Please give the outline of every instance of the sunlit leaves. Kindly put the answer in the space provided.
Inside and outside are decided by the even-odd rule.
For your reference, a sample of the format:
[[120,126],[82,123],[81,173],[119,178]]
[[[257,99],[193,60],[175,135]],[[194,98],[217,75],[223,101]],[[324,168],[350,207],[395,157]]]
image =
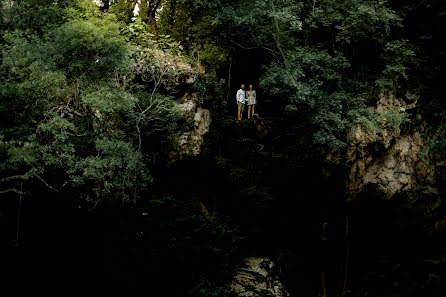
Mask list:
[[95,79],[110,75],[120,63],[122,63],[127,54],[127,47],[125,41],[119,33],[119,28],[117,24],[107,20],[101,21],[88,21],[77,20],[66,23],[54,32],[53,52],[53,58],[59,66],[72,75],[86,75],[91,79]]

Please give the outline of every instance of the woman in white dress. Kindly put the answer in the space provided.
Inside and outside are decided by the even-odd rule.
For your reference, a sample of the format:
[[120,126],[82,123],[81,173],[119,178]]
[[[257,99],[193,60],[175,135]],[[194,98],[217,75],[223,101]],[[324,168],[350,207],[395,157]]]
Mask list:
[[248,119],[255,114],[255,104],[257,103],[256,96],[256,92],[257,91],[253,90],[253,85],[251,84],[249,85],[249,89],[246,93],[246,97],[248,106]]

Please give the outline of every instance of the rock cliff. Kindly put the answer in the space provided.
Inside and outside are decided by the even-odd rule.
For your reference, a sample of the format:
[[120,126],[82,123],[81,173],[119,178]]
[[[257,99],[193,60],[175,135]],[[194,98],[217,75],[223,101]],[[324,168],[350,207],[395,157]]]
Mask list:
[[210,111],[199,106],[198,104],[199,100],[196,94],[190,96],[186,93],[182,103],[178,103],[176,107],[182,112],[184,113],[184,118],[187,122],[191,123],[192,129],[181,134],[178,140],[178,146],[177,150],[171,153],[171,161],[179,160],[189,156],[196,156],[200,154],[204,135],[209,132],[211,121]]
[[358,125],[350,131],[350,144],[347,150],[347,160],[350,167],[346,185],[350,199],[367,184],[374,184],[389,196],[404,190],[420,190],[430,193],[437,193],[436,185],[436,166],[426,157],[427,147],[423,138],[423,134],[425,127],[420,115],[416,115],[417,121],[421,124],[403,129],[401,122],[391,125],[386,116],[386,112],[392,111],[395,116],[402,115],[416,106],[418,97],[409,93],[403,98],[399,98],[391,94],[382,94],[379,98],[378,103],[374,112],[382,117],[381,127],[367,130]]

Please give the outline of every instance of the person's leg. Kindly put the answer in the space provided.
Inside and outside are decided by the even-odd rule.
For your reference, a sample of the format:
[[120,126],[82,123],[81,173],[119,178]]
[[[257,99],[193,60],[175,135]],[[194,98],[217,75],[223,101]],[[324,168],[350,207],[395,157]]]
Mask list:
[[251,105],[248,105],[248,119],[250,119],[251,107]]
[[253,104],[252,107],[252,117],[254,115],[255,111],[255,104]]

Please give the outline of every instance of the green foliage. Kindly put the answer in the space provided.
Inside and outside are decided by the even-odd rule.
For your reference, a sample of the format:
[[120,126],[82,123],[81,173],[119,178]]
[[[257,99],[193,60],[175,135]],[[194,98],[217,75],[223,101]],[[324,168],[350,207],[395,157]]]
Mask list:
[[225,62],[227,62],[228,51],[218,46],[213,43],[206,43],[201,46],[196,45],[195,49],[197,58],[202,64],[206,66],[208,72],[212,72],[212,70],[216,70],[223,66]]
[[68,0],[69,5],[67,7],[64,11],[64,13],[69,19],[76,20],[76,19],[81,20],[85,20],[97,18],[101,16],[99,8],[93,1],[85,0],[76,0],[74,1]]
[[427,143],[430,148],[430,153],[434,156],[438,156],[440,160],[446,155],[446,124],[442,123],[444,124],[442,124],[436,128],[430,129],[432,130],[427,140]]
[[181,55],[183,51],[183,46],[170,35],[159,34],[159,40],[156,41],[157,46],[164,51],[171,54],[176,55]]
[[250,189],[244,189],[245,184],[246,186],[245,179],[247,176],[247,170],[232,162],[229,159],[221,157],[217,157],[216,162],[217,167],[224,172],[225,177],[227,178],[227,182],[228,182],[237,188],[242,189],[247,192]]
[[389,126],[394,129],[398,127],[400,127],[400,125],[409,121],[407,113],[394,110],[395,109],[390,109],[386,111],[379,114],[378,119],[379,122],[384,122]]
[[129,93],[123,90],[122,90],[103,87],[98,90],[87,94],[81,99],[84,104],[91,109],[96,112],[108,114],[116,112],[128,112],[132,111],[135,107],[138,99],[133,96]]
[[[27,136],[25,140],[10,140],[0,142],[0,146],[7,151],[3,174],[13,175],[13,173],[29,175],[45,175],[60,170],[67,172],[76,164],[75,146],[69,141],[70,135],[73,131],[74,127],[73,123],[58,115],[53,114],[49,114],[49,120],[39,124],[36,129],[36,134]],[[58,181],[53,186],[57,188],[61,186]]]
[[381,89],[394,89],[398,87],[398,83],[403,79],[408,80],[409,76],[408,69],[409,71],[408,65],[412,64],[415,55],[414,51],[409,48],[408,40],[394,40],[396,41],[387,42],[384,49],[385,60],[385,65],[380,78],[375,81],[376,85]]
[[407,113],[403,111],[399,111],[392,109],[380,112],[376,112],[373,108],[361,108],[359,109],[354,109],[350,110],[348,114],[352,125],[358,125],[365,129],[366,132],[373,133],[381,132],[385,128],[395,129],[400,128],[402,124],[409,122],[410,120]]
[[287,111],[298,111],[301,109],[305,110],[309,108],[312,112],[312,117],[305,119],[317,128],[314,134],[314,143],[338,149],[344,146],[344,136],[346,127],[347,127],[344,115],[344,108],[349,99],[350,94],[342,91],[336,92],[332,88],[340,82],[341,74],[350,65],[342,55],[331,55],[327,51],[302,47],[297,47],[287,60],[288,68],[284,68],[279,64],[275,63],[265,69],[265,73],[261,80],[261,86],[269,89],[272,95],[282,97],[281,103],[285,105]]
[[59,5],[54,5],[54,1],[50,0],[28,0],[24,1],[0,1],[0,30],[20,30],[31,34],[44,35],[50,30],[59,26],[65,21],[64,7],[68,5],[67,1],[58,1]]
[[[142,52],[135,46],[142,32],[137,23],[132,27],[136,32],[130,44],[123,35],[129,36],[113,13],[101,14],[96,6],[90,1],[78,1],[65,5],[55,5],[49,2],[41,3],[40,12],[59,13],[57,20],[45,18],[48,24],[33,31],[24,29],[20,23],[14,24],[8,19],[1,24],[6,30],[2,32],[2,58],[0,68],[1,83],[0,122],[3,156],[2,175],[26,174],[40,176],[49,188],[77,188],[80,196],[90,203],[96,204],[108,199],[133,203],[147,191],[152,179],[148,167],[167,154],[169,149],[173,149],[175,138],[182,130],[177,121],[181,115],[173,106],[173,98],[170,94],[181,73],[170,62],[178,58],[171,53],[167,60],[159,61],[162,55],[152,48]],[[164,144],[164,151],[154,145],[141,148],[138,144],[141,139],[149,142],[157,141]],[[20,4],[5,7],[2,2],[2,12],[8,15],[17,9],[27,7]],[[140,80],[157,84],[154,88],[134,82]],[[30,1],[29,16],[37,11],[32,7],[39,1]],[[161,85],[167,93],[159,94]],[[26,10],[20,10],[22,16]]]
[[399,26],[401,21],[400,17],[387,5],[386,1],[356,1],[349,0],[345,1],[337,1],[337,3],[325,3],[321,5],[322,7],[318,9],[318,18],[323,18],[326,11],[330,12],[329,21],[322,21],[325,26],[334,26],[338,32],[336,40],[342,43],[351,43],[363,39],[371,38],[379,42],[389,34],[393,26]]
[[[392,32],[401,26],[402,20],[386,1],[313,1],[295,3],[295,1],[259,1],[230,1],[223,5],[222,11],[215,16],[214,27],[228,26],[228,39],[244,48],[257,48],[266,50],[269,55],[264,66],[264,72],[260,80],[260,86],[267,91],[266,97],[293,114],[298,115],[296,122],[305,123],[313,135],[314,145],[340,150],[345,146],[347,133],[350,126],[349,118],[364,116],[364,112],[370,104],[369,100],[377,100],[372,96],[367,100],[356,100],[364,93],[376,94],[380,91],[388,89],[394,91],[409,79],[409,71],[415,60],[415,53],[406,39],[393,39]],[[403,121],[393,114],[381,115],[389,121],[392,127]],[[236,34],[246,29],[247,33]]]
[[127,41],[131,41],[137,45],[144,47],[142,48],[150,47],[154,47],[153,35],[148,27],[147,23],[143,21],[140,17],[133,17],[131,22],[128,25],[121,28],[121,31],[126,38]]
[[119,21],[125,23],[129,23],[131,19],[133,16],[132,11],[132,7],[133,1],[129,0],[113,0],[110,9],[109,8],[109,13],[115,15]]
[[103,19],[90,21],[76,20],[70,21],[63,25],[54,32],[54,39],[51,45],[53,58],[58,67],[66,70],[67,74],[79,76],[87,76],[89,80],[93,80],[110,76],[125,59],[128,53],[126,44],[119,32],[119,26],[113,20]]
[[96,156],[89,156],[76,162],[75,166],[69,170],[74,186],[80,188],[81,197],[89,201],[99,202],[105,199],[113,199],[120,200],[124,202],[136,202],[139,191],[147,189],[148,185],[151,181],[151,177],[143,161],[143,158],[140,152],[134,150],[132,145],[121,140],[107,139],[102,140],[98,139],[95,143],[97,154]]

